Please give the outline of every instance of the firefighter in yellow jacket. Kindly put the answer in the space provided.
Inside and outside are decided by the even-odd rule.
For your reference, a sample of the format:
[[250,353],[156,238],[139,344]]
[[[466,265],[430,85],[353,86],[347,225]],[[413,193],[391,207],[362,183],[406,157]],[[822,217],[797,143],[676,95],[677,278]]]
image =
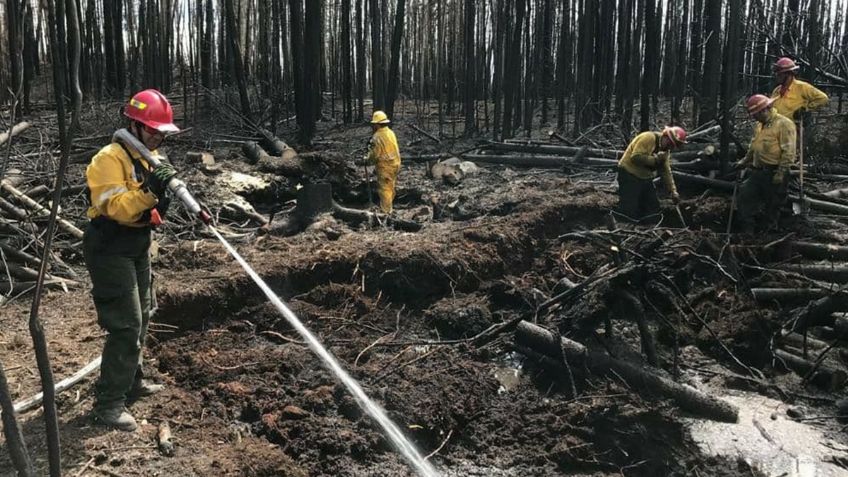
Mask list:
[[828,103],[828,97],[825,93],[808,83],[797,78],[797,72],[799,68],[791,58],[782,57],[774,64],[773,69],[779,84],[773,91],[771,97],[774,101],[772,108],[779,114],[790,119],[800,120],[802,113],[820,108]]
[[389,127],[390,121],[385,112],[381,111],[374,111],[371,122],[373,135],[369,143],[369,152],[364,161],[375,166],[375,171],[377,178],[377,192],[380,199],[380,207],[383,212],[389,215],[392,211],[396,188],[396,183],[401,161],[397,139],[394,133]]
[[636,136],[628,146],[618,164],[619,203],[618,212],[633,220],[640,220],[660,212],[660,207],[653,181],[659,171],[675,205],[680,200],[672,174],[670,151],[686,143],[686,132],[682,127],[666,127],[662,132],[643,132]]
[[775,99],[758,94],[750,97],[746,104],[749,115],[757,120],[754,137],[745,157],[736,164],[737,169],[750,168],[750,172],[741,187],[740,191],[738,213],[739,226],[742,232],[751,233],[755,230],[755,218],[760,208],[764,208],[768,227],[776,226],[780,212],[780,207],[785,200],[790,168],[795,161],[796,153],[796,128],[791,120],[777,112],[773,106]]
[[[99,422],[126,431],[134,431],[138,425],[125,406],[128,399],[149,395],[160,390],[162,386],[143,379],[142,352],[150,316],[151,302],[151,270],[149,254],[153,226],[161,222],[167,207],[166,184],[176,175],[173,167],[164,162],[154,169],[130,146],[114,142],[99,150],[85,171],[91,204],[87,214],[90,222],[85,232],[83,243],[84,258],[92,283],[92,294],[100,326],[107,331],[99,379],[95,386],[94,418]],[[172,108],[165,97],[157,90],[144,90],[133,97],[123,111],[130,121],[128,128],[149,150],[154,151],[163,143],[166,134],[179,131],[173,123]]]

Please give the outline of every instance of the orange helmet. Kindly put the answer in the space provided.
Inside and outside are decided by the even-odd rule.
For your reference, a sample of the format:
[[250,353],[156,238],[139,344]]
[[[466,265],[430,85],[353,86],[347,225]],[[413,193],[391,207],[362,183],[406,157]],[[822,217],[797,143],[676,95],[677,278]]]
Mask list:
[[676,148],[681,145],[686,144],[687,132],[681,127],[675,126],[663,128],[662,135],[668,138]]
[[770,107],[775,100],[764,95],[760,94],[755,94],[747,99],[746,106],[748,113],[752,116]]
[[180,130],[173,122],[173,112],[171,106],[165,96],[157,90],[153,89],[147,89],[136,94],[131,98],[128,104],[124,109],[124,115],[132,120],[137,121],[162,133],[174,133]]
[[799,66],[790,58],[786,57],[782,57],[775,62],[773,66],[773,70],[776,74],[788,72],[793,72],[798,70]]

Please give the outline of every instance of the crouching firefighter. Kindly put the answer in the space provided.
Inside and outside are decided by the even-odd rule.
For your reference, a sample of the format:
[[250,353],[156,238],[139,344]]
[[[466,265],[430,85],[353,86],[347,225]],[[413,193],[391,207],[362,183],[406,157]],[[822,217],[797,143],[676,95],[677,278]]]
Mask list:
[[749,115],[757,121],[754,136],[745,158],[736,163],[736,169],[750,168],[749,174],[741,186],[738,204],[738,229],[744,233],[751,233],[755,230],[756,215],[761,207],[765,210],[765,227],[774,228],[778,225],[781,206],[785,203],[790,169],[796,158],[796,129],[792,120],[778,113],[773,107],[775,99],[759,94],[749,97],[746,104]]
[[[153,168],[135,148],[114,139],[112,143],[101,149],[93,158],[86,171],[91,206],[87,212],[90,222],[84,234],[84,258],[92,283],[92,293],[99,325],[107,331],[99,379],[95,385],[94,420],[124,431],[134,431],[138,425],[126,408],[127,400],[149,395],[161,390],[163,386],[144,379],[142,364],[142,352],[150,316],[152,300],[150,250],[153,228],[162,222],[168,207],[167,185],[176,174],[174,168],[165,161]],[[124,114],[129,120],[127,130],[155,155],[167,134],[180,131],[173,123],[173,111],[168,101],[159,91],[151,89],[137,93],[124,108]]]
[[679,203],[680,199],[671,170],[671,156],[670,151],[686,143],[687,133],[682,127],[667,127],[661,132],[642,132],[630,142],[618,164],[619,203],[617,212],[634,221],[642,220],[660,212],[660,207],[653,181],[657,174],[661,173],[665,185],[675,205]]

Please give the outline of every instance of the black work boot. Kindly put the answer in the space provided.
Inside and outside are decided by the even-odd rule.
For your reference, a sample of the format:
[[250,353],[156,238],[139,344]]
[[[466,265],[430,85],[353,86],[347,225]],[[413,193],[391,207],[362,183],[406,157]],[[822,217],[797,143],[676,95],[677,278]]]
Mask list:
[[96,422],[126,432],[131,432],[137,430],[137,423],[133,416],[128,412],[124,406],[114,406],[103,408],[95,408],[92,413]]
[[160,384],[156,384],[149,381],[145,379],[140,379],[142,380],[135,381],[133,386],[129,393],[129,396],[134,397],[144,397],[152,395],[158,393],[164,389],[164,385]]

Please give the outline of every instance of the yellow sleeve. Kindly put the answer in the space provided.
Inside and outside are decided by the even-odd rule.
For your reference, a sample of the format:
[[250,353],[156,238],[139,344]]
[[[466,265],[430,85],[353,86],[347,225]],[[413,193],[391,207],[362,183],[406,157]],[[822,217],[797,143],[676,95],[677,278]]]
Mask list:
[[666,187],[669,193],[673,194],[677,192],[676,185],[673,176],[671,166],[672,159],[670,153],[667,159],[664,164],[662,174],[663,180]]
[[781,157],[778,165],[781,170],[788,171],[791,165],[795,163],[796,157],[796,132],[794,123],[791,121],[782,121],[778,134],[779,145],[781,152]]
[[156,205],[159,201],[154,194],[138,189],[137,185],[131,188],[129,183],[132,179],[126,176],[121,159],[102,149],[93,159],[86,172],[87,184],[90,190],[92,205],[102,215],[121,223],[133,223],[139,220],[142,213]]
[[806,102],[806,108],[809,110],[814,110],[826,105],[829,100],[828,96],[822,91],[810,84],[806,84],[803,93],[804,98]]

